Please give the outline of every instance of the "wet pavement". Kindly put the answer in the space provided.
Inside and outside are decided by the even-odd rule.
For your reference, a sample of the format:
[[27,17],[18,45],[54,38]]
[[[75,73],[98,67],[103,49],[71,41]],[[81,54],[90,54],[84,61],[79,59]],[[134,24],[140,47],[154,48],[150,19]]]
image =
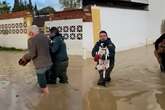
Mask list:
[[50,94],[47,96],[41,96],[36,81],[36,77],[34,68],[32,64],[28,64],[26,67],[22,67],[17,64],[18,59],[25,53],[23,52],[14,52],[0,51],[0,110],[165,110],[165,73],[161,73],[157,62],[154,56],[153,52],[154,48],[151,46],[147,46],[149,47],[144,47],[133,49],[126,51],[117,53],[116,58],[116,62],[115,67],[112,73],[112,82],[105,87],[101,87],[97,86],[98,72],[94,69],[95,65],[92,59],[84,60],[80,57],[76,56],[70,56],[70,63],[68,71],[69,81],[68,85],[59,84],[55,85],[49,85]]

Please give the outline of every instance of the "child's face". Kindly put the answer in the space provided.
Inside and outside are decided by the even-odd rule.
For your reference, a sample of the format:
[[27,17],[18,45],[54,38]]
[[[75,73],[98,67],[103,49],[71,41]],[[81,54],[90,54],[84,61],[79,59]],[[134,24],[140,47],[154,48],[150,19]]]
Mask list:
[[108,37],[106,33],[100,33],[99,36],[101,41],[103,41],[107,40]]

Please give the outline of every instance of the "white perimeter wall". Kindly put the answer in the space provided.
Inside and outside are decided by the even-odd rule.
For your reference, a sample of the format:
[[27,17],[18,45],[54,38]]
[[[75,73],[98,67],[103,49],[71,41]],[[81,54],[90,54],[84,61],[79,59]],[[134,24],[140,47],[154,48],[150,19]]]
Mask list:
[[164,3],[165,5],[165,0],[149,0],[149,11],[133,10],[128,9],[108,8],[104,7],[100,7],[101,13],[101,28],[102,30],[106,30],[114,43],[116,44],[117,48],[118,51],[128,49],[137,47],[153,43],[155,39],[159,37],[160,35],[160,28],[162,20],[165,19],[165,8]]
[[83,55],[84,53],[83,57],[84,59],[90,57],[91,57],[91,51],[93,47],[94,43],[93,45],[94,41],[93,36],[93,23],[91,22],[84,22],[83,25],[83,39],[84,37],[83,42],[83,51],[84,49]]
[[[101,12],[101,29],[107,31],[112,40],[115,44],[117,48],[117,51],[119,51],[137,47],[145,45],[149,43],[153,43],[155,39],[159,37],[160,35],[160,28],[162,20],[165,19],[165,0],[149,0],[149,11],[132,10],[128,9],[111,8],[107,7],[99,7]],[[83,39],[79,40],[69,40],[71,39],[65,40],[67,45],[69,54],[74,55],[83,55],[84,58],[91,56],[91,51],[93,47],[93,26],[92,22],[83,22],[82,19],[73,19],[69,20],[58,20],[44,23],[47,25],[52,26],[63,26],[82,25],[83,27]],[[21,48],[26,49],[27,47],[27,35],[25,34],[12,34],[4,35],[0,34],[0,46],[11,47]],[[24,18],[15,18],[17,19],[0,20],[0,24],[24,23]],[[67,33],[70,34],[70,32]],[[77,34],[77,32],[74,33]]]
[[[0,46],[9,47],[13,47],[21,49],[27,49],[27,34],[7,34],[9,35],[4,34],[0,34]],[[0,24],[7,24],[20,23],[24,23],[24,19],[22,18],[18,18],[14,19],[10,19],[4,20],[0,20]]]
[[112,8],[100,7],[101,13],[101,29],[107,31],[109,36],[115,44],[117,48],[118,51],[127,49],[140,46],[145,44],[146,40],[146,39],[148,36],[148,12],[146,11],[133,10],[125,9]]
[[[66,20],[59,20],[49,21],[45,22],[45,27],[49,27],[49,28],[54,26],[57,27],[61,26],[62,28],[61,34],[62,32],[63,36],[64,34],[68,34],[70,37],[70,34],[74,33],[76,35],[79,33],[81,33],[83,35],[81,40],[76,39],[78,38],[71,40],[73,39],[67,38],[69,39],[65,39],[66,44],[67,46],[67,50],[70,55],[79,55],[83,56],[84,59],[90,57],[91,55],[91,51],[93,47],[93,23],[91,22],[83,22],[82,19],[70,19]],[[82,26],[82,32],[77,32],[78,31],[72,32],[70,32],[70,28],[71,26],[75,26],[77,30],[77,26],[79,25]],[[64,28],[65,26],[69,27],[69,31],[68,32],[64,32]]]
[[149,27],[150,31],[149,36],[150,37],[156,38],[160,36],[160,27],[163,19],[165,19],[165,0],[149,0],[149,5],[150,3],[149,8]]
[[[83,23],[82,19],[70,19],[68,20],[60,20],[46,21],[45,23],[45,27],[49,27],[50,28],[54,26],[57,27],[61,26],[62,28],[62,32],[61,32],[63,35],[66,34],[69,36],[67,40],[66,38],[65,41],[67,46],[67,50],[70,55],[81,55],[85,54],[82,52],[84,52],[83,47],[83,43],[84,35],[83,38],[80,40],[77,39],[77,35],[79,33],[81,33],[83,36],[83,30],[82,28],[82,32],[77,32],[77,27],[79,25],[83,27]],[[73,32],[70,31],[71,26],[75,26],[76,28],[76,30]],[[70,35],[73,34],[76,36],[76,38],[74,39],[70,39]],[[69,32],[64,32],[64,27],[65,27],[67,26],[69,30],[67,31]]]

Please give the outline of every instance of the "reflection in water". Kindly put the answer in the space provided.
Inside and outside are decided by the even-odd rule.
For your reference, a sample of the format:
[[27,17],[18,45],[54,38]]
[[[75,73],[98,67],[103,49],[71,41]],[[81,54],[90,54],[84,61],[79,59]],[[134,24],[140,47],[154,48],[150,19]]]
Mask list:
[[157,94],[156,93],[157,103],[160,104],[160,107],[163,109],[161,110],[165,110],[165,89],[161,89],[160,91],[162,92]]
[[115,97],[113,95],[110,90],[105,88],[101,88],[97,87],[98,88],[93,88],[88,92],[88,96],[86,98],[85,103],[85,107],[87,107],[83,110],[117,110],[117,105]]
[[40,101],[38,105],[37,106],[36,108],[35,106],[35,110],[82,110],[80,109],[81,107],[81,102],[79,101],[81,101],[80,97],[81,99],[79,91],[76,91],[69,87],[70,86],[65,85],[61,85],[59,86],[49,86],[50,91],[50,95],[46,96],[43,96]]

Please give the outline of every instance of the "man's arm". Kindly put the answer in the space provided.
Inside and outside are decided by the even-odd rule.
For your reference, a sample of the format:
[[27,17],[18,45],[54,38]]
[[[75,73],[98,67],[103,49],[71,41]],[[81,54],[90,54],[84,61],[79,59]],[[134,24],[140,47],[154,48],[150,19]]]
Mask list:
[[99,44],[97,42],[92,50],[92,56],[95,57],[97,51],[98,53],[99,50]]
[[28,53],[26,53],[23,57],[23,59],[27,60],[31,60],[36,58],[37,56],[37,50],[35,42],[31,40],[28,40]]
[[110,57],[114,57],[115,55],[115,48],[116,48],[114,44],[112,43],[111,42],[108,46],[109,54]]

